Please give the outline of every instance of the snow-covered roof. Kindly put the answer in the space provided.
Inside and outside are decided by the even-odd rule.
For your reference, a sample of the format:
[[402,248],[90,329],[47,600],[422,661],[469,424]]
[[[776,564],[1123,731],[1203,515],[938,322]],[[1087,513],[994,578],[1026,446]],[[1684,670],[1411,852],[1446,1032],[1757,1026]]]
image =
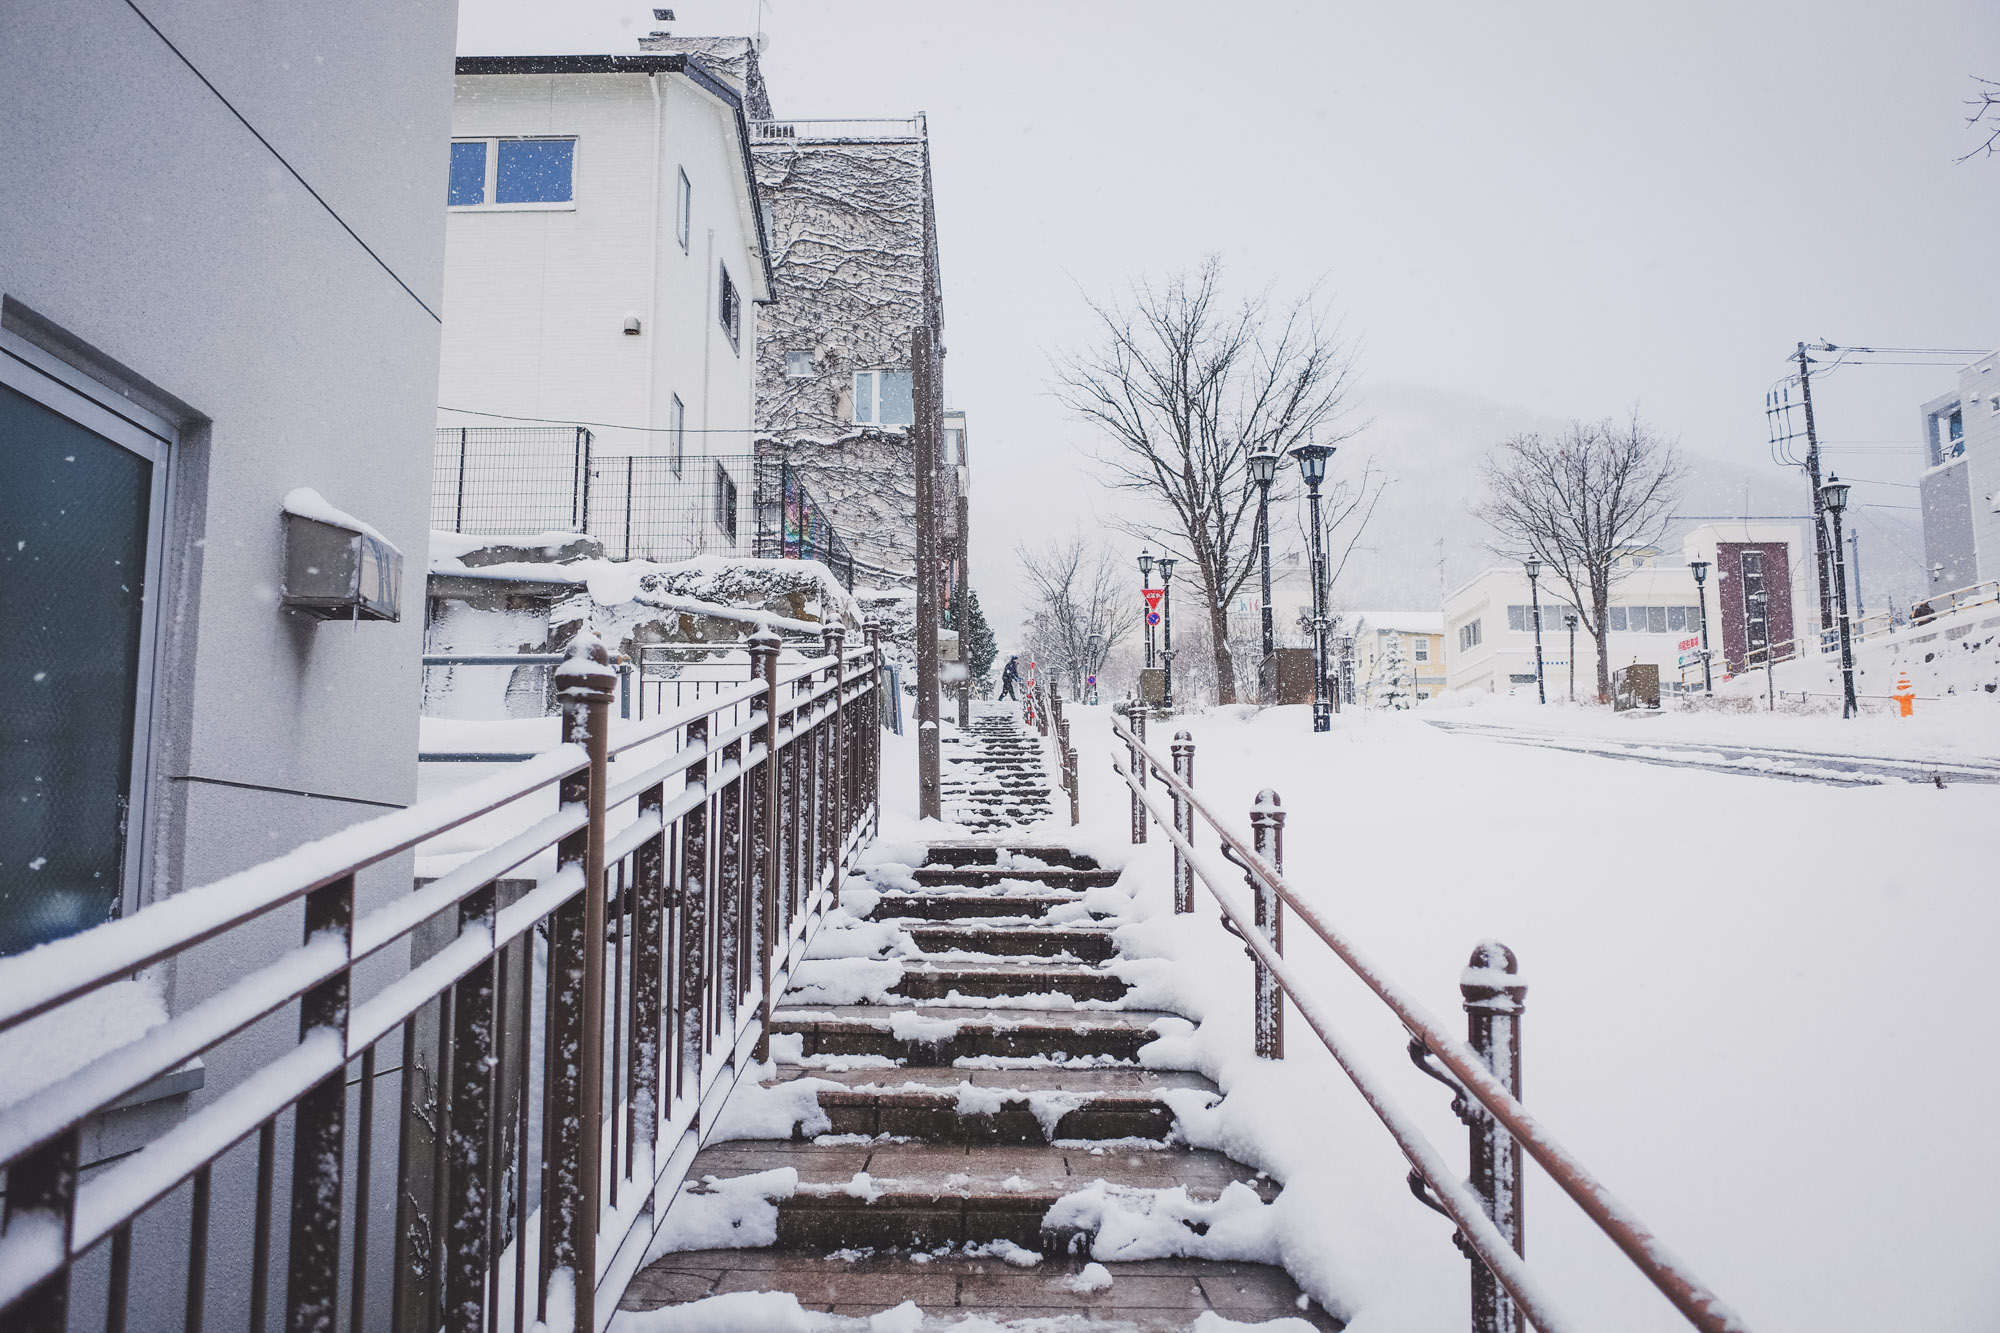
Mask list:
[[1444,618],[1442,612],[1409,611],[1360,611],[1352,613],[1358,626],[1364,629],[1379,630],[1392,630],[1407,633],[1442,634],[1444,630]]

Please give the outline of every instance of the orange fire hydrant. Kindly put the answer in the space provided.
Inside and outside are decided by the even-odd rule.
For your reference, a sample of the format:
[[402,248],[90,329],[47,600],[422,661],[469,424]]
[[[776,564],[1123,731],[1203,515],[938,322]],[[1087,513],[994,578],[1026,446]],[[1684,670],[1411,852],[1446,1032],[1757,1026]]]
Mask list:
[[1900,673],[1893,695],[1899,706],[1899,715],[1903,717],[1913,716],[1915,699],[1913,688],[1906,671]]

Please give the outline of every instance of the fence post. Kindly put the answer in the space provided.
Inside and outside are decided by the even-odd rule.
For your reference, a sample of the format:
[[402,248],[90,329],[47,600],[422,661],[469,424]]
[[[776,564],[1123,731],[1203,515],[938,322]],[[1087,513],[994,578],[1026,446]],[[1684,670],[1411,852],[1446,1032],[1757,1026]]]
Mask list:
[[[1191,864],[1177,845],[1174,852],[1174,910],[1176,914],[1191,913],[1194,909],[1193,873]],[[1174,775],[1187,787],[1192,788],[1194,777],[1194,743],[1190,733],[1184,730],[1176,733],[1171,746]],[[1191,805],[1177,790],[1174,795],[1174,816],[1176,830],[1191,844],[1193,840],[1193,814]]]
[[[1142,748],[1145,738],[1145,709],[1141,706],[1131,709],[1128,718],[1134,741],[1130,749],[1130,764],[1135,783],[1142,789],[1146,784],[1149,765]],[[1131,793],[1131,840],[1134,845],[1147,842],[1147,812],[1137,790]]]
[[754,678],[761,678],[766,688],[762,697],[763,724],[757,733],[765,748],[763,772],[753,781],[757,799],[752,802],[752,853],[760,930],[759,959],[761,1026],[754,1057],[760,1062],[769,1062],[775,967],[774,955],[777,948],[778,820],[778,637],[766,627],[748,641]]
[[[339,1259],[342,1246],[342,1182],[345,1144],[346,1078],[344,1062],[298,1100],[294,1127],[288,1285],[286,1327],[293,1333],[334,1330],[339,1296]],[[323,1035],[345,1044],[350,1002],[349,973],[344,969],[307,992],[300,1003],[299,1041]],[[351,951],[355,880],[350,874],[311,892],[306,899],[303,939],[309,944],[321,933],[338,934],[344,951]]]
[[[16,1160],[8,1167],[3,1233],[40,1214],[56,1232],[65,1258],[71,1246],[79,1171],[80,1131],[74,1124],[56,1138]],[[11,1327],[26,1333],[63,1333],[68,1326],[71,1267],[66,1261],[59,1269],[28,1290],[10,1312]],[[114,1310],[122,1318],[124,1310],[121,1303]]]
[[[1270,1059],[1283,1059],[1283,996],[1274,972],[1264,961],[1255,959],[1254,1018],[1257,1056]],[[1255,852],[1276,871],[1283,871],[1282,836],[1285,817],[1278,794],[1269,788],[1259,792],[1250,814]],[[1276,953],[1283,955],[1283,907],[1274,887],[1253,876],[1254,922]]]
[[1069,795],[1071,821],[1072,827],[1080,823],[1080,798],[1076,754],[1071,745],[1070,721],[1065,717],[1058,719],[1058,745],[1064,785]]
[[871,616],[863,623],[871,658],[871,669],[874,680],[869,697],[873,701],[863,716],[870,723],[863,780],[875,823],[879,827],[880,785],[880,733],[885,723],[882,713],[883,664],[879,641],[881,625],[879,620]]
[[[1499,941],[1487,940],[1477,945],[1461,978],[1462,1001],[1468,1016],[1468,1044],[1517,1100],[1521,1094],[1521,1022],[1527,988],[1515,979],[1518,966],[1515,954]],[[1470,1187],[1517,1254],[1525,1255],[1520,1145],[1482,1106],[1466,1097],[1470,1114]],[[1512,1298],[1476,1256],[1472,1262],[1472,1333],[1523,1333],[1523,1317]]]

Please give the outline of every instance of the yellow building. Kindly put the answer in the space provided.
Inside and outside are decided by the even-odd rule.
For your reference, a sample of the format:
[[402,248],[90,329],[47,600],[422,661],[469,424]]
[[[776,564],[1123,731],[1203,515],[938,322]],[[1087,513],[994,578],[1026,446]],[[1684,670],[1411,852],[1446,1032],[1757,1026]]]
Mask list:
[[1355,637],[1353,674],[1355,695],[1364,707],[1412,706],[1441,692],[1446,686],[1442,612],[1363,611],[1352,614],[1348,621]]

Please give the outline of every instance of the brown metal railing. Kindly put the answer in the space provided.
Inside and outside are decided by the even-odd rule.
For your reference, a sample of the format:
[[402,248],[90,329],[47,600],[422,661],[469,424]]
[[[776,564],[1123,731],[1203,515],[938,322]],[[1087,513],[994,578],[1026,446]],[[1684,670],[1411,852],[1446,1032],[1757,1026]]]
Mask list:
[[[1450,1035],[1425,1009],[1367,958],[1319,910],[1296,894],[1283,877],[1272,814],[1278,806],[1274,792],[1258,798],[1265,817],[1254,842],[1245,840],[1202,803],[1192,787],[1193,743],[1186,731],[1175,735],[1172,761],[1162,760],[1115,715],[1111,725],[1126,754],[1112,753],[1113,768],[1175,846],[1176,911],[1192,911],[1192,879],[1199,877],[1217,901],[1229,929],[1242,939],[1258,971],[1260,1055],[1282,1052],[1282,1018],[1275,995],[1287,995],[1374,1111],[1472,1252],[1541,1333],[1557,1333],[1578,1327],[1557,1307],[1487,1212],[1488,1204],[1457,1179],[1414,1122],[1397,1106],[1283,956],[1280,904],[1291,909],[1391,1011],[1480,1111],[1527,1151],[1689,1322],[1706,1333],[1744,1333],[1745,1324],[1527,1111],[1513,1091],[1471,1047]],[[1207,822],[1227,860],[1239,868],[1259,900],[1256,913],[1246,912],[1222,887],[1232,873],[1195,845],[1194,815]],[[1172,799],[1166,803],[1143,781],[1146,774],[1158,779]]]
[[[714,1116],[754,1051],[767,1052],[770,1007],[879,817],[877,645],[848,652],[836,626],[817,655],[781,665],[775,636],[751,639],[749,677],[687,707],[613,732],[614,674],[594,636],[574,649],[559,672],[563,743],[481,782],[347,829],[266,863],[0,964],[0,1033],[58,1011],[159,963],[186,966],[206,941],[238,951],[219,990],[138,1039],[0,1111],[6,1202],[0,1241],[0,1328],[123,1330],[134,1298],[146,1317],[180,1307],[180,1327],[264,1327],[280,1301],[287,1330],[524,1330],[531,1321],[602,1330]],[[357,910],[356,875],[483,816],[498,816],[498,843],[373,910]],[[231,1084],[178,1118],[156,1117],[137,1142],[94,1162],[111,1135],[101,1114],[144,1086],[205,1056]],[[304,906],[299,948],[270,947],[273,930],[296,932]]]

